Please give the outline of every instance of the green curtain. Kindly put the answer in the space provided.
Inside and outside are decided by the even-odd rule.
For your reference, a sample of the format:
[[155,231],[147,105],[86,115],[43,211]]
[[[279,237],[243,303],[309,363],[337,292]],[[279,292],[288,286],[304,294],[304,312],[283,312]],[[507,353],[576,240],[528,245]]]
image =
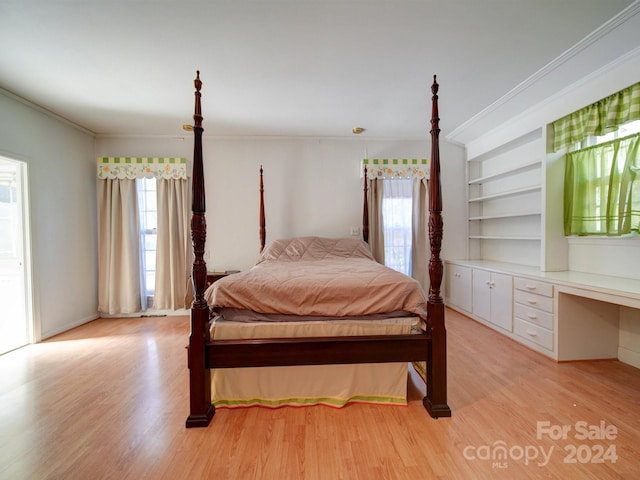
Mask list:
[[631,86],[582,109],[553,122],[554,132],[554,152],[579,142],[590,136],[600,136],[616,130],[621,125],[629,121],[640,119],[640,82]]
[[640,223],[640,138],[640,134],[637,134],[608,142],[567,154],[565,177],[564,220],[565,235],[604,235],[617,236],[629,233],[633,230],[638,230]]

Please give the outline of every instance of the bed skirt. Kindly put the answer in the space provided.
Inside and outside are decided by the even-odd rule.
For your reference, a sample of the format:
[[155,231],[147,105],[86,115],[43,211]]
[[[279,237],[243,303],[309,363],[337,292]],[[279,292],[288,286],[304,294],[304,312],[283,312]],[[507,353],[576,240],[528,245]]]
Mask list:
[[[351,403],[367,403],[391,405],[407,405],[407,393],[408,363],[392,363],[340,365],[285,366],[277,367],[214,369],[211,373],[212,381],[212,403],[218,408],[238,408],[256,406],[269,407],[324,405],[339,408]],[[212,323],[211,337],[217,339],[297,337],[409,334],[420,321],[419,317],[402,317],[402,318],[371,321],[349,320],[302,322],[252,323],[235,322],[218,319]]]

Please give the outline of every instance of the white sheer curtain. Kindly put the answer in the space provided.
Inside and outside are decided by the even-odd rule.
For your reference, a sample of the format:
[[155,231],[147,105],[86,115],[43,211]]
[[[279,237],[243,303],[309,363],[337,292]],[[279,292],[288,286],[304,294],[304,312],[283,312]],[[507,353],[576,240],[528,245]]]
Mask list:
[[382,199],[382,211],[385,261],[386,265],[410,276],[412,264],[411,258],[412,244],[412,199],[413,192],[411,179],[394,178],[384,180]]
[[[428,266],[429,256],[428,223],[428,180],[424,178],[392,178],[384,179],[378,178],[369,181],[369,212],[370,232],[369,243],[374,257],[379,262],[400,270],[418,280],[427,292],[429,287]],[[403,265],[398,269],[398,263]]]
[[138,312],[141,308],[140,273],[139,227],[135,179],[113,179],[98,180],[99,251],[98,312],[109,314],[126,314]]
[[154,309],[175,309],[184,307],[187,282],[190,274],[189,255],[189,187],[186,179],[157,179],[157,213],[158,217],[156,263],[156,279],[154,299]]

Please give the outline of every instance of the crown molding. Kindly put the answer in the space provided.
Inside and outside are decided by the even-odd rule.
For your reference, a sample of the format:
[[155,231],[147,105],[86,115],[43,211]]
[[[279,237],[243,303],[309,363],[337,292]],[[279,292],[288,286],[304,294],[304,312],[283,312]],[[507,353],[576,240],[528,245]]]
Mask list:
[[78,124],[47,109],[5,89],[0,86],[0,94],[12,99],[26,106],[60,122],[72,127],[90,136],[95,137],[96,133]]

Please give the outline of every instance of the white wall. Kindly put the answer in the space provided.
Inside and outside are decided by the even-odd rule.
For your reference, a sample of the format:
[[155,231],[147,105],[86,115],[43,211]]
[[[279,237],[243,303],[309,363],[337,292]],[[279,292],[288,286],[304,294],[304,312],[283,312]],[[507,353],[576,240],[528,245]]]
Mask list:
[[32,240],[31,244],[36,332],[45,338],[97,317],[97,240],[95,166],[92,136],[36,110],[0,92],[0,153],[7,157],[27,162]]
[[[267,240],[301,235],[349,236],[351,226],[362,226],[362,182],[359,165],[362,158],[428,158],[430,154],[430,138],[418,141],[351,139],[270,138],[218,138],[205,136],[203,140],[207,218],[207,265],[209,270],[244,269],[254,264],[259,252],[259,167],[263,164],[264,172]],[[442,256],[448,258],[464,255],[465,247],[464,228],[466,220],[462,195],[464,184],[464,151],[459,147],[441,140],[441,152],[445,233]],[[96,142],[96,156],[185,156],[190,162],[193,156],[193,141],[190,135],[183,138],[99,138]]]
[[[193,159],[193,137],[108,137],[95,139],[92,135],[27,105],[0,91],[0,155],[26,162],[28,168],[32,243],[32,262],[34,297],[34,314],[38,338],[46,338],[91,320],[97,318],[97,249],[96,156],[175,156]],[[203,142],[206,175],[209,270],[245,268],[253,264],[258,253],[258,167],[264,164],[267,225],[267,236],[271,239],[296,235],[348,236],[351,226],[360,226],[362,217],[362,183],[358,163],[366,155],[372,158],[412,157],[430,157],[430,138],[423,141],[327,139],[222,139],[205,137]],[[464,160],[462,148],[441,140],[444,227],[443,258],[462,257],[465,251]]]

